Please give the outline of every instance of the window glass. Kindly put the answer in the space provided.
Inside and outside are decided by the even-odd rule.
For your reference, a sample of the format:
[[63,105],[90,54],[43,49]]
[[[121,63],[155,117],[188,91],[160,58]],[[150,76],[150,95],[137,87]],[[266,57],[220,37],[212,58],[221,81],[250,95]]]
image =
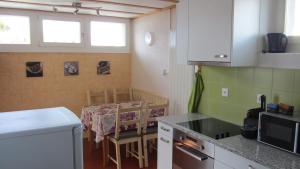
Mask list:
[[43,20],[43,42],[48,43],[81,43],[81,33],[80,22],[70,21],[47,20]]
[[287,0],[286,3],[286,18],[285,29],[285,33],[289,36],[300,36],[300,0]]
[[94,46],[103,46],[122,47],[126,46],[126,25],[123,23],[103,22],[95,21],[91,21],[91,45]]
[[30,44],[30,21],[29,17],[23,16],[4,15],[0,15],[0,44]]

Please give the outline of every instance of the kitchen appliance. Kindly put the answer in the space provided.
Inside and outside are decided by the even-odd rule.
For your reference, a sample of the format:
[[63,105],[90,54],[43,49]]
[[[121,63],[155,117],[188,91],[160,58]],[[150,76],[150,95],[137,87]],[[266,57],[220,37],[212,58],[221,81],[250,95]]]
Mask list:
[[80,121],[74,113],[67,109],[62,107],[57,108],[52,108],[31,110],[11,112],[0,113],[0,169],[18,169],[22,168],[27,169],[83,169],[82,138],[82,126]]
[[299,135],[300,137],[299,129],[300,117],[298,116],[289,116],[271,113],[263,112],[265,113],[260,113],[259,120],[258,141],[278,148],[288,151],[293,153],[300,154],[300,140]]
[[173,150],[173,169],[213,169],[214,167],[214,144],[208,142],[203,140],[199,140],[189,136],[185,133],[175,129],[174,131]]
[[268,34],[267,35],[268,51],[270,53],[282,53],[286,52],[286,48],[288,43],[288,39],[286,35],[282,33],[270,33]]
[[[204,140],[197,139],[181,131],[174,129],[174,133],[173,137],[174,141],[173,148],[173,169],[214,169],[214,144]],[[240,134],[240,126],[239,126],[226,122],[213,118],[206,118],[204,119],[196,120],[187,122],[179,123],[177,124],[184,127],[207,136],[216,139],[221,139],[232,136]]]
[[239,135],[240,133],[240,126],[227,122],[218,119],[212,118],[207,118],[203,119],[191,121],[179,123],[177,124],[184,127],[212,138],[216,139],[216,140],[232,136]]
[[262,95],[260,98],[261,103],[261,107],[260,108],[256,108],[248,110],[247,115],[247,116],[244,120],[244,124],[242,128],[241,126],[241,135],[245,137],[246,138],[251,139],[255,139],[257,138],[258,126],[259,113],[262,112],[266,111],[266,96]]

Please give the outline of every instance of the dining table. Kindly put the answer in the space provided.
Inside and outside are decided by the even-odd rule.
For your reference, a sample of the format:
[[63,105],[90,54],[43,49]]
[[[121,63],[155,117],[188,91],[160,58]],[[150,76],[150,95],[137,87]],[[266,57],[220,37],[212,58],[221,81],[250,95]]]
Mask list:
[[[138,101],[131,101],[127,102],[118,103],[118,104],[114,103],[103,104],[94,106],[86,106],[82,108],[81,116],[81,120],[83,125],[84,130],[93,131],[95,134],[94,142],[98,143],[102,141],[103,149],[104,165],[106,165],[105,162],[106,149],[105,142],[106,136],[115,132],[116,114],[119,105],[119,108],[132,108],[139,107],[142,103],[142,107],[145,107],[153,105],[152,103],[143,101],[144,102]],[[148,114],[150,118],[164,116],[165,114],[165,108],[157,108],[155,109],[151,109]],[[136,116],[136,112],[127,112],[120,114],[120,120],[133,120]],[[136,126],[121,126],[121,132],[130,129]],[[152,122],[147,124],[147,126],[153,126],[158,125],[154,122]],[[142,122],[143,127],[145,117],[143,113],[141,118]]]

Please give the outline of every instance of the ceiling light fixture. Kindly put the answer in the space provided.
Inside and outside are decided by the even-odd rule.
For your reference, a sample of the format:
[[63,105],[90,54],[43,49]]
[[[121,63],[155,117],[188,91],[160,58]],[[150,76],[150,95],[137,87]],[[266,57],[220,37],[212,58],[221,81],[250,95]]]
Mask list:
[[96,13],[99,17],[101,15],[100,12],[100,8],[98,8],[96,9]]
[[79,11],[79,9],[77,7],[73,13],[75,15],[77,15]]
[[72,13],[75,15],[77,15],[79,11],[79,7],[80,9],[82,5],[81,2],[73,2],[72,5],[75,9],[76,10]]
[[53,12],[56,12],[54,13],[58,12],[58,10],[54,5],[53,8]]

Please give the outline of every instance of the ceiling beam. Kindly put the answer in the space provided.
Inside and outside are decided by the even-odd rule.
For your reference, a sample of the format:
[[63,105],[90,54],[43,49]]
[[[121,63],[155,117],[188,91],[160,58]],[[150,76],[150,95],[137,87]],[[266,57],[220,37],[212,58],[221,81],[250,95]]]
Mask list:
[[[53,13],[52,11],[48,11],[37,9],[22,9],[22,10],[31,12],[34,11],[45,12],[49,13]],[[134,17],[129,17],[113,16],[106,15],[102,15],[100,16],[107,17],[118,18],[125,19],[123,18],[131,19]],[[96,15],[90,14],[81,13],[79,15],[90,16],[94,16]],[[67,14],[71,14],[68,12],[58,11],[57,13]],[[18,8],[8,8],[11,10],[21,10]],[[5,10],[3,9],[9,9],[7,8],[0,7],[0,11],[1,9]]]
[[178,0],[157,0],[160,1],[164,1],[168,2],[177,3],[180,1]]
[[[34,5],[40,6],[57,7],[72,8],[76,8],[70,5],[53,5],[40,3],[28,2],[13,1],[9,0],[0,0],[0,2],[19,3],[17,4],[21,4]],[[133,14],[137,15],[144,14],[146,13],[136,12],[123,11],[117,10],[112,10],[102,9],[100,8],[100,13],[101,11],[110,12],[122,13],[129,14]],[[78,7],[78,9],[95,10],[95,12],[98,8],[99,10],[99,8],[83,7]]]
[[132,4],[126,3],[120,2],[122,1],[118,2],[107,1],[99,0],[81,0],[81,2],[94,2],[98,3],[97,2],[105,4],[117,5],[121,6],[134,7],[142,8],[155,9],[161,9],[163,8],[149,6],[143,5]]
[[160,12],[174,8],[176,8],[176,5],[175,4],[161,9],[160,9],[147,13],[140,15],[139,15],[136,17],[132,18],[133,20],[147,16],[155,14]]

